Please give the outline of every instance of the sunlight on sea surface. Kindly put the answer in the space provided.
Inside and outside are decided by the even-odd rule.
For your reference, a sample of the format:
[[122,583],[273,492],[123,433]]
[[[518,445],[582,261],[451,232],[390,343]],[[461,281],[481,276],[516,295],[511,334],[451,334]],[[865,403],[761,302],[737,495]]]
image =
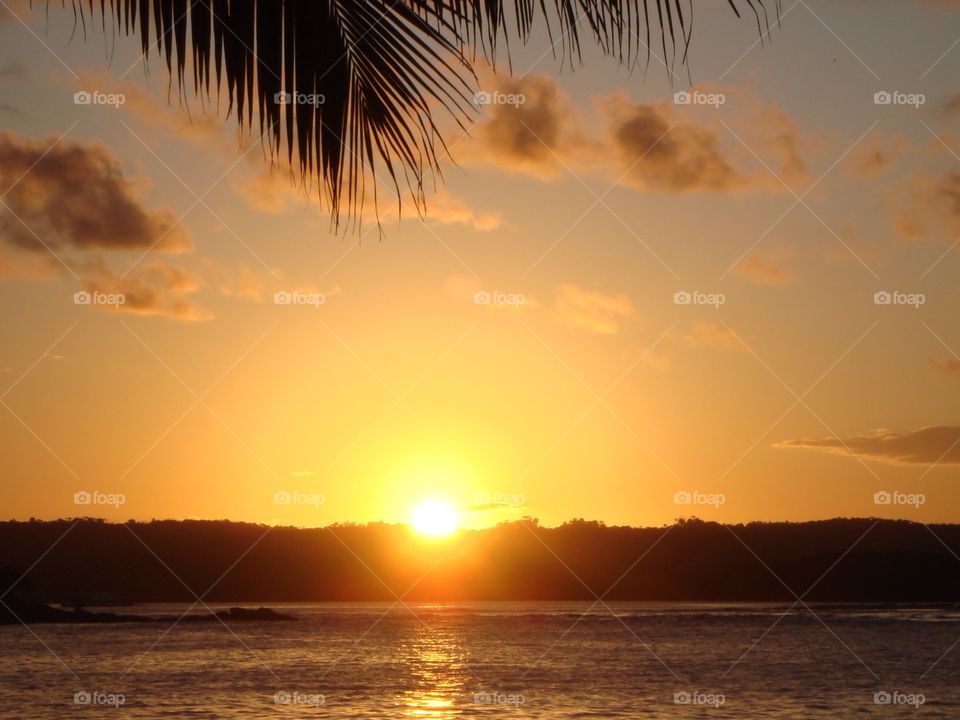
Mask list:
[[176,622],[186,607],[167,605],[130,607],[122,612],[165,616],[158,622],[103,625],[45,625],[0,627],[0,687],[4,687],[2,718],[125,717],[139,718],[390,717],[429,718],[479,717],[548,718],[600,717],[827,718],[922,716],[960,718],[960,654],[949,650],[960,636],[960,610],[932,608],[813,606],[815,615],[801,608],[754,604],[610,603],[610,609],[575,603],[475,603],[447,605],[327,604],[275,606],[297,619],[287,622]]
[[464,664],[465,651],[459,634],[445,630],[434,631],[428,626],[421,626],[415,633],[412,640],[401,645],[398,660],[408,666],[416,686],[403,692],[404,715],[419,718],[449,718],[457,716],[461,713],[454,700],[461,697],[467,692],[468,672]]

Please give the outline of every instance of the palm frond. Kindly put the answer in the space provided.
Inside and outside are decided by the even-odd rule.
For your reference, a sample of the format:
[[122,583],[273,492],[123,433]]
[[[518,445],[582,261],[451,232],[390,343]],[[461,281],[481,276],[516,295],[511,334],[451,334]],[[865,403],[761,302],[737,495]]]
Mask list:
[[[399,199],[402,181],[419,202],[426,173],[438,170],[438,150],[443,144],[434,116],[439,110],[465,127],[475,112],[471,102],[476,76],[473,67],[477,51],[492,62],[513,36],[527,43],[539,22],[544,22],[549,41],[563,57],[579,60],[584,36],[620,62],[634,62],[643,52],[649,61],[652,36],[659,35],[664,59],[681,49],[684,61],[692,32],[693,0],[618,0],[515,0],[509,11],[501,0],[71,0],[82,21],[97,14],[112,18],[122,33],[139,36],[144,54],[160,53],[181,91],[206,97],[224,90],[241,129],[257,128],[273,154],[284,153],[303,179],[316,178],[337,225],[344,214],[352,218],[363,205],[366,179],[387,172]],[[763,0],[726,0],[739,17],[742,7],[752,11],[761,30],[767,22]],[[185,77],[188,61],[193,73],[191,89]]]

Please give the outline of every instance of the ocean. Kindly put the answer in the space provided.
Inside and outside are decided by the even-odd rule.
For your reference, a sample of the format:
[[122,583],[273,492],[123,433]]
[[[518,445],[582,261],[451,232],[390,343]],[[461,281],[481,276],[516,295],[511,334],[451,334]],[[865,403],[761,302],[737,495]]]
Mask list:
[[494,602],[453,604],[362,603],[271,605],[296,619],[286,622],[176,623],[188,606],[156,605],[108,610],[163,616],[158,622],[85,625],[0,626],[0,717],[21,719],[72,718],[257,718],[282,717],[419,718],[492,717],[529,718],[751,718],[960,717],[960,611],[954,609],[754,604],[610,603],[606,606],[583,603]]

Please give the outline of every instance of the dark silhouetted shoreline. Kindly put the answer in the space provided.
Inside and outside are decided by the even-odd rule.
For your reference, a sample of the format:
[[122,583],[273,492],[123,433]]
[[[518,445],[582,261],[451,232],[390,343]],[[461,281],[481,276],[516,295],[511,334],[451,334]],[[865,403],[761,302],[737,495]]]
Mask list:
[[260,603],[330,601],[404,601],[581,600],[733,601],[824,602],[861,603],[956,603],[960,595],[960,525],[925,525],[908,521],[844,519],[796,523],[757,523],[726,525],[692,519],[661,528],[611,527],[581,519],[550,529],[528,519],[478,531],[464,531],[447,542],[428,542],[398,524],[343,525],[309,529],[220,521],[161,521],[121,524],[84,520],[0,522],[0,564],[4,589],[17,585],[4,599],[84,607],[99,604],[97,598],[111,598],[114,605],[148,602],[194,602]]

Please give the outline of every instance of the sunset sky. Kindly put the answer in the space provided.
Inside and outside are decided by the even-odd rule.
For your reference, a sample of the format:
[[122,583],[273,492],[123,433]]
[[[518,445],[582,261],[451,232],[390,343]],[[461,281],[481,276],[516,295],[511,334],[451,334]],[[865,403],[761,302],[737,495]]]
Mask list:
[[[270,172],[256,137],[238,138],[233,118],[187,94],[188,113],[155,53],[146,74],[137,40],[103,35],[98,23],[75,35],[72,11],[4,0],[0,9],[0,441],[3,517],[214,518],[314,526],[337,522],[406,521],[418,500],[439,496],[458,505],[467,526],[480,527],[529,515],[550,526],[578,516],[612,524],[659,525],[687,515],[732,522],[869,515],[956,522],[960,508],[960,62],[960,3],[949,0],[783,0],[782,24],[761,44],[752,17],[737,21],[725,3],[697,3],[689,69],[655,58],[632,73],[585,45],[583,68],[553,58],[544,35],[512,52],[512,78],[504,61],[481,72],[479,90],[523,97],[523,104],[479,105],[468,135],[445,119],[450,155],[422,222],[408,201],[399,223],[386,177],[380,190],[381,237],[370,205],[359,230],[332,231],[325,211],[280,168]],[[76,506],[78,491],[123,494],[123,505]],[[124,95],[123,105],[76,105],[77,91]],[[875,504],[875,492],[922,493],[924,504]],[[125,295],[121,306],[75,304],[78,292]],[[720,506],[676,504],[677,492],[723,495]],[[680,89],[722,98],[722,104],[676,104]],[[275,503],[275,493],[295,493],[317,502]],[[686,292],[715,304],[676,304],[674,295]],[[315,304],[276,304],[278,291]],[[876,293],[892,293],[892,304],[875,303]]]

